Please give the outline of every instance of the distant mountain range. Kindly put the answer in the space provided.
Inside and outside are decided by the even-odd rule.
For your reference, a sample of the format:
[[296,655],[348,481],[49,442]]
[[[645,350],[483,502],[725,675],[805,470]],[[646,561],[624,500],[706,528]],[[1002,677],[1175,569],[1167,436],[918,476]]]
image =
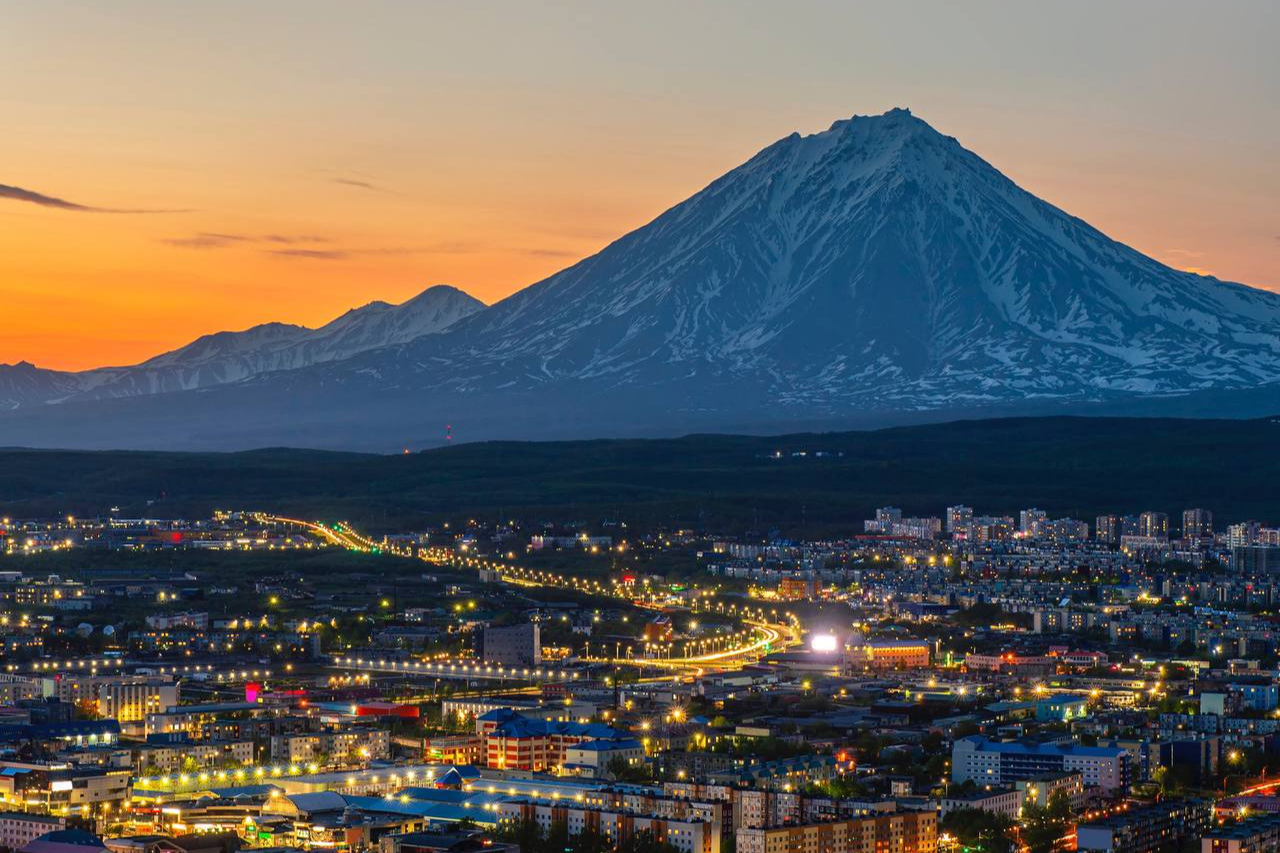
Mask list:
[[198,389],[240,381],[273,371],[290,370],[347,358],[370,349],[403,343],[445,330],[458,320],[484,308],[484,303],[453,287],[440,284],[397,306],[378,301],[353,309],[318,329],[280,323],[265,323],[240,332],[221,332],[201,337],[187,345],[132,366],[103,368],[79,372],[44,370],[26,362],[0,366],[0,409],[15,409],[24,406],[137,396]]
[[133,368],[64,375],[21,365],[0,370],[0,399],[16,410],[0,417],[0,444],[84,447],[239,448],[273,444],[386,450],[435,443],[450,423],[459,439],[648,436],[696,431],[760,431],[878,425],[959,417],[1075,411],[1242,415],[1280,409],[1280,295],[1168,268],[1019,188],[989,164],[903,109],[838,122],[825,132],[785,137],[653,221],[567,269],[484,309],[457,290],[440,323],[362,323],[352,336],[316,331],[269,325],[220,341],[216,335]]

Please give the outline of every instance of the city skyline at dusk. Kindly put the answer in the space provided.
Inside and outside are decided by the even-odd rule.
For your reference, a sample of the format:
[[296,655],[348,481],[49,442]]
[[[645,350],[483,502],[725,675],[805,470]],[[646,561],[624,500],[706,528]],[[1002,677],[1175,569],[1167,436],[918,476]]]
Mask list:
[[1280,124],[1266,33],[1275,32],[1276,8],[1258,3],[1208,11],[1197,4],[1165,4],[1156,19],[1141,8],[1083,4],[1050,13],[992,5],[869,9],[807,4],[784,14],[764,4],[683,8],[672,3],[609,13],[578,3],[536,11],[509,4],[470,8],[231,5],[184,10],[127,4],[65,12],[57,3],[4,11],[3,68],[16,84],[4,94],[7,130],[0,138],[0,360],[64,369],[133,363],[211,332],[277,321],[315,326],[369,300],[403,301],[435,283],[449,283],[490,304],[576,261],[642,224],[781,137],[822,131],[836,119],[904,106],[986,159],[1032,192],[1167,265],[1280,291],[1280,228],[1272,214],[1279,181],[1269,165]]

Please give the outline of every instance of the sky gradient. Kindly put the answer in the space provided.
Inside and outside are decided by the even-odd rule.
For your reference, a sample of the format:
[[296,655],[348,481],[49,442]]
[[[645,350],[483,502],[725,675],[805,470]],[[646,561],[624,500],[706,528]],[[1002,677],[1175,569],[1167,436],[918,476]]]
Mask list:
[[1280,291],[1280,63],[1275,46],[1280,4],[1268,2],[996,3],[593,2],[519,3],[66,3],[50,0],[0,8],[0,301],[0,361],[69,369],[135,362],[210,332],[275,320],[315,326],[369,300],[403,301],[434,283],[451,283],[490,303],[554,272],[652,218],[782,136],[823,130],[837,119],[904,106],[982,156],[1022,186],[1166,264]]

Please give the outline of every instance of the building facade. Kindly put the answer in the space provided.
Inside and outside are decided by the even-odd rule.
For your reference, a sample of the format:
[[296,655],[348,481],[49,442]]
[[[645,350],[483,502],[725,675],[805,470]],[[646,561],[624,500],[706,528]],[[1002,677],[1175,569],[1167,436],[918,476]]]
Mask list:
[[934,853],[937,848],[937,813],[931,811],[901,812],[871,817],[769,827],[740,829],[736,835],[736,850],[740,853],[863,853],[868,850],[877,853]]

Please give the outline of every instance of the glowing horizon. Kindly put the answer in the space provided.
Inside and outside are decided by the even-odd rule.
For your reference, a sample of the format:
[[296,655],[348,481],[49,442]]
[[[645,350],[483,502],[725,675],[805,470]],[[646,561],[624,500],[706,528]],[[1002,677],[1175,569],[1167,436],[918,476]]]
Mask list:
[[138,362],[206,334],[276,321],[315,327],[370,301],[402,302],[434,284],[451,284],[490,304],[583,258],[664,211],[782,136],[823,130],[837,119],[903,106],[982,156],[1024,188],[1168,265],[1280,292],[1280,236],[1273,212],[1280,182],[1270,165],[1280,128],[1277,61],[1266,42],[1280,12],[1262,3],[1209,11],[1192,2],[1164,4],[1159,21],[1135,9],[1111,9],[1100,31],[1101,4],[1054,10],[1014,8],[994,2],[929,10],[813,2],[789,11],[753,2],[604,9],[585,2],[538,10],[508,3],[468,7],[293,3],[184,8],[135,1],[100,7],[53,3],[3,12],[4,63],[23,85],[5,93],[6,129],[0,140],[0,360],[68,370]]

